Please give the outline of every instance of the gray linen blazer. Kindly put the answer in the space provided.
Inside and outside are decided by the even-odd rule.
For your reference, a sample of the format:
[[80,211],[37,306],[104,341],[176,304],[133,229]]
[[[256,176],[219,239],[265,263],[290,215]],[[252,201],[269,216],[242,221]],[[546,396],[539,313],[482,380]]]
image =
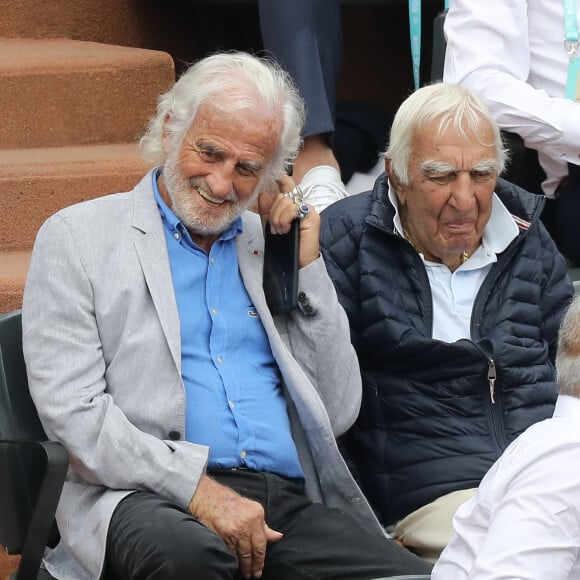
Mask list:
[[[172,430],[184,434],[185,396],[180,370],[180,328],[164,232],[152,187],[151,171],[132,191],[106,196],[67,208],[48,219],[37,234],[26,284],[23,305],[23,341],[31,393],[49,437],[63,442],[69,453],[71,465],[57,514],[62,542],[45,556],[48,570],[58,578],[82,580],[99,578],[103,568],[108,524],[117,503],[133,490],[151,490],[186,508],[206,467],[208,447],[170,438]],[[334,440],[354,423],[360,407],[361,382],[356,355],[350,344],[348,323],[321,258],[301,270],[299,284],[314,310],[312,317],[298,311],[272,319],[262,289],[263,236],[259,216],[248,212],[243,217],[243,234],[235,239],[241,275],[270,340],[272,351],[281,371],[293,431],[311,499],[344,510],[368,526],[381,528],[345,465]]]

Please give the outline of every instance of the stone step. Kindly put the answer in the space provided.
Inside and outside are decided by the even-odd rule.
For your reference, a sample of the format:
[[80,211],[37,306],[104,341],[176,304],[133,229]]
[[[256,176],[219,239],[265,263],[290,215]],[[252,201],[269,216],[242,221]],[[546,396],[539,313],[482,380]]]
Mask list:
[[30,260],[30,252],[10,252],[0,251],[0,313],[4,313],[12,310],[21,308],[22,304],[22,295],[27,271]]
[[165,52],[65,39],[42,39],[14,38],[0,40],[0,112],[3,122],[0,126],[0,143],[3,149],[54,147],[103,143],[124,143],[134,141],[143,131],[149,118],[155,112],[157,97],[171,86],[175,79],[173,58]]
[[47,3],[36,0],[1,0],[2,11],[0,19],[0,38],[67,38],[116,45],[161,50],[171,54],[177,66],[194,60],[211,50],[218,48],[218,40],[204,16],[209,10],[214,11],[213,2],[170,0],[166,1],[122,0],[51,0]]
[[129,190],[141,179],[148,167],[141,158],[137,143],[69,147],[26,149],[0,151],[0,249],[4,252],[17,252],[30,250],[39,227],[47,217],[63,207],[88,199],[115,192]]
[[[40,2],[36,0],[2,0],[2,18],[0,18],[0,37],[9,38],[37,38],[64,37],[129,46],[143,46],[142,42],[147,34],[151,37],[153,20],[150,16],[151,8],[141,0],[74,0],[52,0],[48,2]],[[162,11],[158,9],[155,11],[158,17]]]

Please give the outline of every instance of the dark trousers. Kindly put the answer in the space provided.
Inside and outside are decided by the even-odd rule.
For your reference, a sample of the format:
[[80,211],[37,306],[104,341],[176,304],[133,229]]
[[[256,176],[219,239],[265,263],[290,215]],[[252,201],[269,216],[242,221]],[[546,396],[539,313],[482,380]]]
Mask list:
[[304,131],[304,136],[329,133],[334,132],[336,111],[336,95],[338,80],[342,66],[342,31],[340,5],[339,0],[260,0],[258,4],[261,31],[264,49],[274,55],[275,59],[291,74],[306,104],[306,121]]
[[570,261],[576,267],[580,267],[580,166],[569,164],[569,176],[563,180],[556,193],[555,212],[555,232],[554,237],[559,249]]
[[[262,504],[270,527],[285,534],[282,539],[268,546],[262,578],[268,580],[332,579],[337,580],[363,580],[403,574],[429,574],[430,565],[375,531],[364,529],[343,512],[308,502],[300,483],[271,474],[242,470],[216,470],[211,476],[239,493]],[[106,580],[233,580],[242,578],[237,569],[237,561],[220,538],[179,507],[151,493],[137,492],[120,501],[111,520],[107,542]]]

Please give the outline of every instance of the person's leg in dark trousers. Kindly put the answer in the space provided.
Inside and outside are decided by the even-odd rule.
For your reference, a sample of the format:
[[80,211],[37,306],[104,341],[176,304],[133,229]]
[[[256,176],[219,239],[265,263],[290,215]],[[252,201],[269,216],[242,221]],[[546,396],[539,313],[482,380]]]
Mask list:
[[[264,506],[268,526],[285,534],[282,539],[268,546],[262,580],[365,580],[401,574],[429,574],[430,565],[377,532],[362,528],[351,518],[342,512],[309,502],[304,495],[301,484],[273,475],[241,470],[221,470],[210,473],[215,479]],[[241,580],[236,560],[219,538],[178,507],[149,493],[138,492],[126,498],[117,506],[110,525],[107,543],[106,580],[181,580],[192,579],[215,580]]]
[[152,493],[136,492],[123,499],[116,508],[109,526],[107,541],[105,580],[234,580],[238,566],[236,557],[228,551],[223,541],[215,534],[177,506]]
[[340,168],[330,143],[330,136],[335,131],[336,111],[336,93],[342,65],[342,33],[340,0],[259,0],[259,16],[264,50],[272,55],[294,80],[305,103],[306,117],[304,132],[304,144],[293,165],[293,177],[298,184],[309,171],[318,166],[331,166],[340,174]]
[[306,104],[307,114],[304,132],[305,136],[332,132],[335,126],[336,96],[338,80],[342,66],[342,34],[340,8],[339,0],[259,0],[259,15],[263,46],[266,51],[271,52],[284,69],[288,71],[296,83]]
[[580,267],[580,166],[573,165],[569,165],[569,176],[563,180],[556,194],[556,215],[557,243],[560,250],[571,262],[576,267]]
[[388,539],[373,529],[362,528],[354,519],[339,510],[331,509],[321,504],[313,504],[306,498],[301,483],[283,478],[273,474],[265,474],[248,471],[224,471],[212,473],[216,479],[241,494],[260,503],[264,507],[266,520],[269,527],[284,534],[282,539],[268,546],[262,580],[368,580],[382,577],[409,574],[428,574],[431,569],[430,564],[398,545],[394,540]]

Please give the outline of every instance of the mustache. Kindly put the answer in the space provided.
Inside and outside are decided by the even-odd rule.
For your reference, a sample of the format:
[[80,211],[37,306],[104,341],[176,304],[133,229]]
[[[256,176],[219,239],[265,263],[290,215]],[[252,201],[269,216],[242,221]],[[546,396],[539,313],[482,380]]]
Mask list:
[[[205,178],[195,177],[189,178],[189,183],[190,187],[194,187],[198,189],[202,195],[208,196],[212,198],[215,197],[213,193],[212,189],[207,182]],[[219,198],[231,202],[238,202],[238,197],[236,192],[233,188],[225,198]]]

